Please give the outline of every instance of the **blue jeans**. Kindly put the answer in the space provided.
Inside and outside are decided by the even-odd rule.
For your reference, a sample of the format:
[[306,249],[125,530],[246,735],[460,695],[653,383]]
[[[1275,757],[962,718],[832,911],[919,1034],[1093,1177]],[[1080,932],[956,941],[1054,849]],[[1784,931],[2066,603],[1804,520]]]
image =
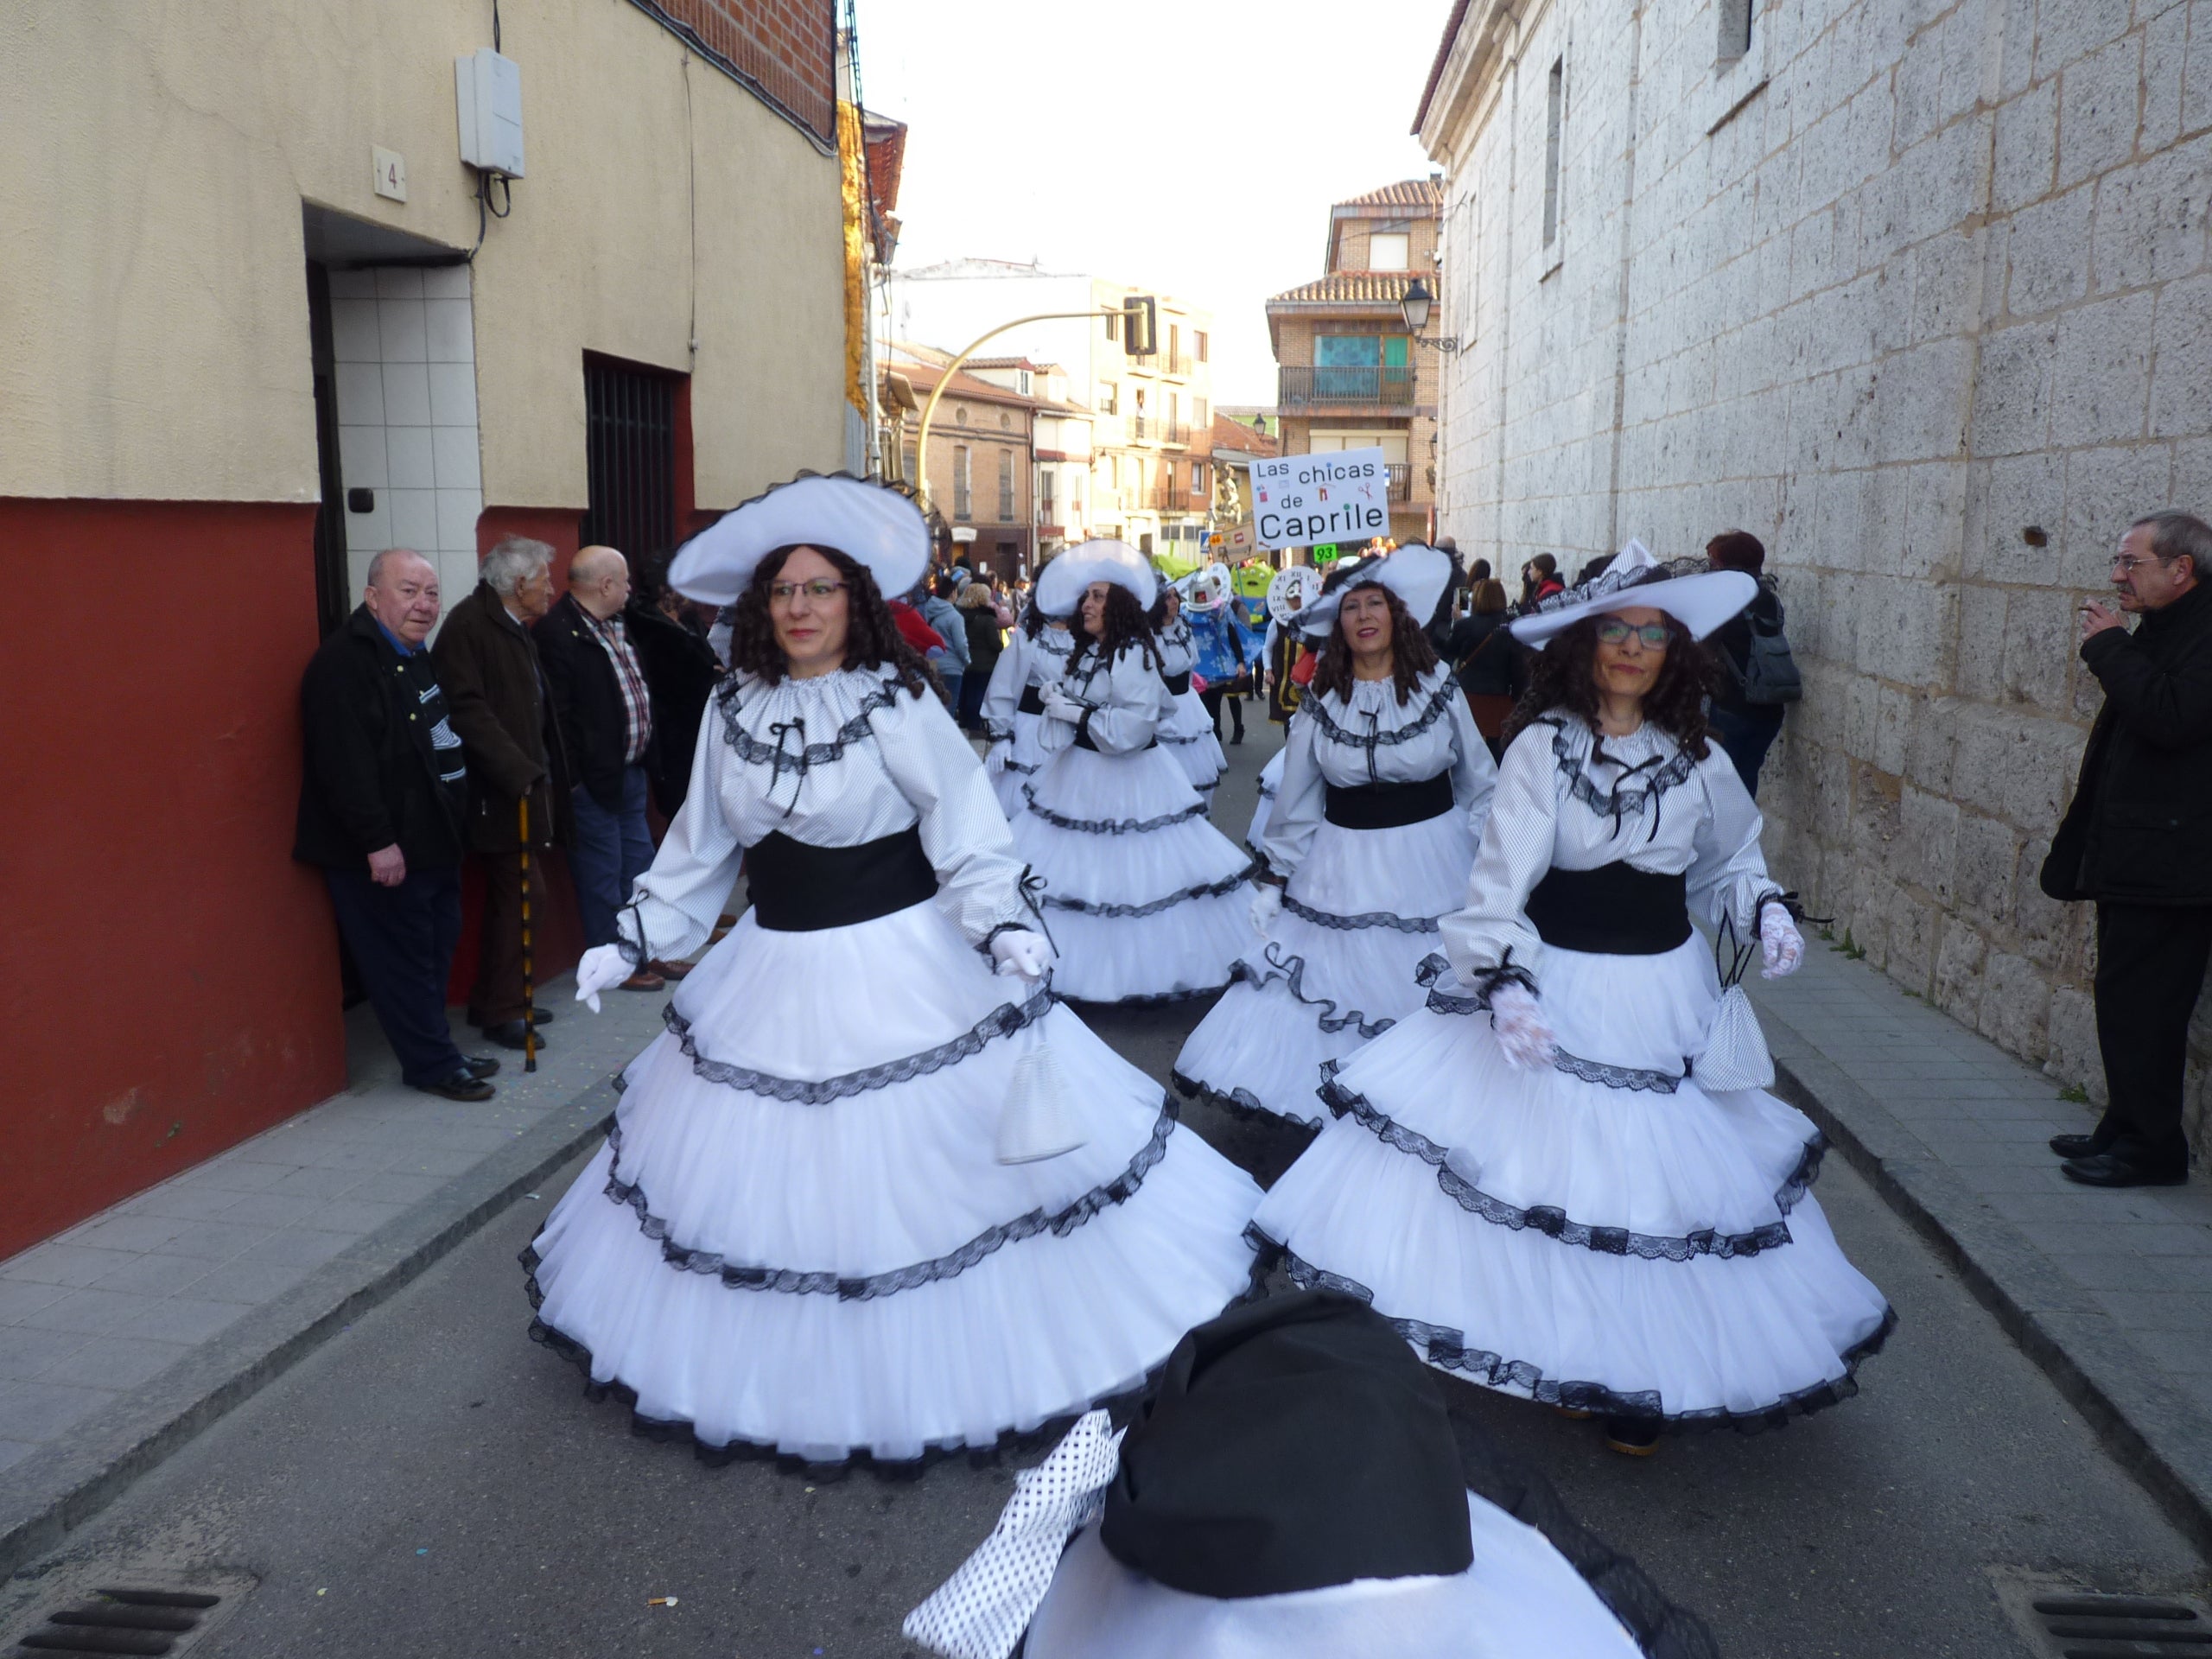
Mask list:
[[1708,710],[1708,728],[1734,766],[1748,793],[1756,800],[1759,774],[1765,755],[1782,728],[1784,710],[1782,705],[1763,705],[1739,711],[1714,704]]
[[633,883],[652,864],[654,853],[646,817],[648,780],[643,766],[631,766],[624,770],[620,810],[610,813],[584,786],[574,790],[575,837],[568,859],[578,896],[581,920],[588,947],[613,943],[617,938],[616,917],[629,898]]
[[446,1007],[447,982],[461,926],[459,870],[454,867],[411,868],[397,887],[384,887],[372,881],[364,861],[362,868],[324,869],[340,929],[381,1027],[402,1066],[403,1079],[411,1086],[442,1082],[467,1068],[451,1033]]

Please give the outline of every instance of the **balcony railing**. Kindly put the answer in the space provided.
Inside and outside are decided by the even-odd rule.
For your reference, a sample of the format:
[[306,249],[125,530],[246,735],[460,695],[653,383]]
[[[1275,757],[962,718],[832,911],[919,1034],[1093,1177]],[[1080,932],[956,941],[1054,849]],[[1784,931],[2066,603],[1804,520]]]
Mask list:
[[1194,359],[1187,353],[1180,352],[1170,352],[1163,350],[1156,353],[1149,361],[1157,372],[1166,375],[1187,378],[1194,372]]
[[1409,463],[1387,463],[1388,479],[1388,499],[1393,502],[1405,502],[1411,500],[1411,467]]
[[1287,365],[1279,368],[1279,404],[1287,408],[1326,405],[1409,405],[1414,402],[1414,376],[1412,365],[1319,366]]
[[1195,490],[1179,483],[1161,483],[1154,486],[1149,493],[1148,504],[1154,511],[1173,512],[1202,511],[1208,504],[1205,492]]
[[1128,417],[1127,424],[1129,442],[1181,446],[1187,446],[1190,441],[1190,428],[1187,423],[1141,414]]

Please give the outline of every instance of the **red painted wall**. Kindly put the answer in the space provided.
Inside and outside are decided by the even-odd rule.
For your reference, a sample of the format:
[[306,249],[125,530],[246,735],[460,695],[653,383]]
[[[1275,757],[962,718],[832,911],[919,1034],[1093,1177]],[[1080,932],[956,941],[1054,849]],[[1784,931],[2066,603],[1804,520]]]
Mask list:
[[289,859],[300,770],[298,681],[317,639],[312,505],[0,499],[0,541],[22,592],[7,652],[10,706],[0,727],[0,760],[12,797],[0,819],[0,889],[4,891],[10,971],[0,976],[0,1086],[10,1146],[0,1179],[0,1257],[15,1252],[340,1090],[346,1076],[334,924],[319,878]]

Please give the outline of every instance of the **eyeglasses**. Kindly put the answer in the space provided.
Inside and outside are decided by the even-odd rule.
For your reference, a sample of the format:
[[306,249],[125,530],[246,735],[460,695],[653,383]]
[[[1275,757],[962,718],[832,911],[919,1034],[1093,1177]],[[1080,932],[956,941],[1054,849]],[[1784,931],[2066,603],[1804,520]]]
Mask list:
[[2166,561],[2155,557],[2149,559],[2124,555],[2116,556],[2111,562],[2110,568],[2119,572],[2124,576],[2131,576],[2137,569],[2156,563],[2162,564]]
[[782,582],[772,582],[768,590],[772,603],[787,604],[802,592],[812,601],[821,602],[846,589],[848,584],[843,582],[827,579],[813,579],[802,583]]
[[1597,639],[1604,645],[1617,646],[1625,644],[1632,635],[1638,637],[1644,646],[1655,650],[1662,650],[1669,644],[1673,629],[1665,623],[1654,623],[1635,626],[1617,620],[1601,621],[1597,627]]

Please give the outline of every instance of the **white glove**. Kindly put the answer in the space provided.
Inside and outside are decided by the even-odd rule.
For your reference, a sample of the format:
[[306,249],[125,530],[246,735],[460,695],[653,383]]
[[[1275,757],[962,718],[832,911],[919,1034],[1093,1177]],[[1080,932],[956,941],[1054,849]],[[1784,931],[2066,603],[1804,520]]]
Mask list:
[[1056,955],[1049,941],[1039,933],[1019,929],[1000,933],[991,940],[989,948],[995,964],[995,972],[1001,976],[1017,976],[1033,982],[1041,979],[1055,963]]
[[1282,909],[1283,890],[1269,881],[1257,884],[1250,906],[1250,920],[1255,931],[1263,938],[1267,937],[1272,924]]
[[1491,994],[1490,1001],[1494,1027],[1506,1062],[1517,1068],[1532,1069],[1551,1065],[1554,1052],[1554,1036],[1543,1017],[1536,996],[1521,985],[1507,982]]
[[1764,958],[1761,976],[1767,980],[1786,976],[1796,971],[1802,962],[1803,938],[1786,910],[1779,903],[1764,907],[1759,928]]
[[984,766],[987,775],[994,780],[1002,776],[1009,761],[1012,746],[1011,740],[1001,740],[993,743],[987,751],[984,760]]
[[620,984],[632,976],[633,969],[618,944],[611,944],[587,950],[575,969],[577,985],[576,1000],[586,1002],[594,1014],[601,1011],[600,993]]
[[1057,685],[1045,689],[1040,696],[1040,702],[1046,715],[1071,725],[1078,723],[1089,710],[1085,706]]

